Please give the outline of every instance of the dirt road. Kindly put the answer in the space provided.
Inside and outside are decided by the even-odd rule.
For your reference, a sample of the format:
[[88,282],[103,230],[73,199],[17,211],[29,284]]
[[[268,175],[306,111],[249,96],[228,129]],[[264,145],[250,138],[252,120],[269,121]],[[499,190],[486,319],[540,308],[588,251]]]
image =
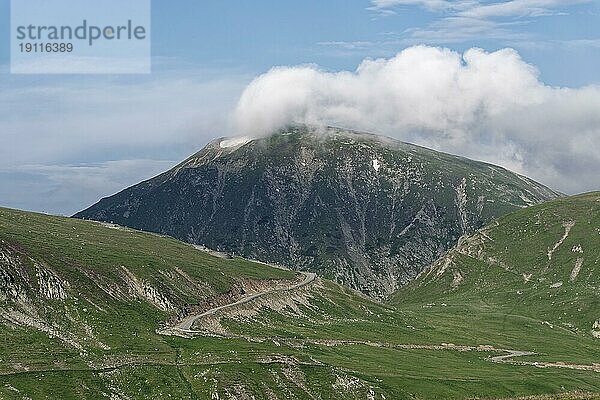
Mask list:
[[309,284],[316,279],[316,274],[309,272],[299,272],[304,275],[304,278],[301,282],[287,288],[275,289],[268,290],[258,293],[246,296],[235,302],[216,307],[200,314],[188,316],[171,329],[187,332],[192,332],[191,328],[196,321],[206,316],[212,315],[219,311],[238,306],[249,302],[263,296],[275,293],[296,290]]

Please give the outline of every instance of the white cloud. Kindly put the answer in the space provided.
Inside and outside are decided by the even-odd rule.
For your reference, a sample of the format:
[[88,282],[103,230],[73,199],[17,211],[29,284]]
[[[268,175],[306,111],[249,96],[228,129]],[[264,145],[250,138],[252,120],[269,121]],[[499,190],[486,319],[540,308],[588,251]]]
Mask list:
[[522,16],[538,16],[554,14],[556,8],[564,8],[572,5],[592,2],[592,0],[516,0],[483,2],[476,0],[372,0],[370,9],[377,10],[388,9],[400,6],[419,6],[430,11],[437,12],[455,12],[459,15],[474,18],[480,18]]
[[209,139],[227,134],[230,128],[229,114],[250,78],[231,70],[228,79],[220,79],[213,71],[171,71],[167,74],[159,72],[148,76],[89,76],[81,77],[27,76],[7,75],[8,79],[0,80],[0,137],[3,144],[0,148],[0,205],[34,210],[68,214],[83,208],[99,198],[131,184],[150,177],[173,160],[180,160],[200,149]]
[[185,76],[176,74],[167,76],[155,75],[128,78],[100,77],[64,80],[60,78],[12,77],[13,81],[0,85],[0,130],[3,142],[11,145],[0,146],[0,168],[25,164],[74,163],[113,159],[115,153],[121,158],[137,158],[141,154],[148,154],[153,158],[165,157],[160,154],[171,149],[189,147],[187,152],[191,153],[208,140],[228,130],[228,115],[248,80],[244,77],[233,77],[229,79],[208,79],[191,73]]
[[56,55],[49,55],[42,53],[35,55],[28,53],[22,54],[18,53],[11,61],[11,73],[16,74],[147,74],[151,73],[151,62],[150,58],[128,58],[124,57],[120,58],[100,57],[66,56],[64,54]]
[[369,41],[326,41],[324,42],[318,42],[317,45],[322,46],[337,48],[348,50],[363,50],[372,48],[374,45],[374,43]]
[[377,132],[441,150],[499,164],[533,177],[560,190],[571,192],[600,188],[598,177],[600,161],[600,87],[573,89],[549,87],[539,80],[536,68],[524,62],[514,50],[506,49],[491,53],[474,48],[462,54],[446,49],[418,46],[406,49],[391,59],[365,60],[356,71],[326,72],[314,66],[284,67],[275,68],[258,78],[249,85],[240,99],[235,116],[239,134],[250,135],[264,134],[288,123],[330,124]]
[[530,16],[534,17],[541,16],[552,15],[556,13],[555,8],[563,8],[580,3],[587,3],[591,0],[510,0],[512,1],[499,2],[484,4],[480,4],[469,8],[460,12],[459,15],[467,17],[476,18],[507,17],[519,17]]
[[580,47],[586,48],[590,47],[591,48],[600,48],[600,39],[596,38],[597,39],[577,39],[567,40],[555,41],[551,43],[557,45],[561,45],[573,48],[582,48]]
[[515,22],[497,22],[489,20],[458,16],[450,16],[436,21],[423,28],[415,28],[409,29],[404,32],[405,38],[403,42],[409,44],[420,44],[427,43],[432,44],[457,43],[469,41],[475,38],[483,38],[497,40],[521,41],[528,38],[528,34],[519,33],[513,30],[514,26],[520,24]]
[[528,40],[528,35],[515,32],[510,26],[528,22],[524,18],[532,19],[539,17],[565,14],[569,7],[578,4],[590,3],[594,0],[516,0],[483,2],[476,0],[372,0],[369,9],[382,15],[394,13],[395,8],[399,6],[418,6],[439,15],[438,19],[424,27],[416,27],[408,30],[404,33],[408,43],[441,43],[462,42],[475,39],[516,40]]
[[372,9],[387,9],[399,6],[419,6],[432,11],[444,11],[462,9],[477,4],[477,1],[471,0],[457,0],[453,1],[445,0],[372,0]]

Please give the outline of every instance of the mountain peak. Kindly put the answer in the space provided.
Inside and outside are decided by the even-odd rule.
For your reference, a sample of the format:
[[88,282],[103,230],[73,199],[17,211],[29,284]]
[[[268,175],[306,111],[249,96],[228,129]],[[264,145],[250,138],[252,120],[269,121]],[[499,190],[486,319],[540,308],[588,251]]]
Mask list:
[[376,297],[385,297],[407,282],[456,243],[461,236],[472,232],[508,212],[557,197],[557,193],[535,182],[499,167],[438,152],[385,137],[338,128],[297,125],[284,128],[269,136],[254,138],[245,137],[217,139],[171,171],[104,200],[75,216],[99,220],[170,235],[186,241],[217,250],[315,272]]

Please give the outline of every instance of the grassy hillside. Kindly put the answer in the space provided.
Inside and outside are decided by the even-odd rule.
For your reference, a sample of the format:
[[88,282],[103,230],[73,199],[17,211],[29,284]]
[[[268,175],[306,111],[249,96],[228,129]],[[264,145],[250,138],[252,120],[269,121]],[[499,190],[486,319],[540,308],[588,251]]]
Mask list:
[[[282,290],[235,308],[225,309],[198,321],[193,327],[202,334],[170,336],[157,333],[182,316],[231,302],[250,293],[299,281],[294,273],[239,259],[220,258],[165,237],[88,222],[0,209],[0,399],[100,399],[209,399],[435,399],[504,398],[548,394],[573,393],[559,398],[595,398],[581,393],[600,392],[600,373],[589,367],[600,358],[598,341],[584,328],[594,308],[585,309],[575,331],[548,319],[548,325],[525,310],[502,304],[502,293],[496,296],[498,304],[465,290],[447,288],[445,279],[428,282],[425,295],[412,288],[397,298],[397,306],[378,303],[329,281],[319,280],[294,291]],[[508,354],[506,350],[530,351],[538,354],[496,362],[490,358]],[[569,236],[576,233],[580,218],[593,216],[589,206],[574,211],[578,216]],[[593,285],[598,279],[582,268],[576,282]],[[595,242],[581,242],[585,257],[591,257]],[[556,210],[543,215],[549,221]],[[526,362],[545,362],[534,366]],[[561,248],[553,253],[560,258]]]
[[464,339],[478,337],[509,347],[528,346],[529,350],[540,353],[534,358],[539,361],[561,359],[568,362],[598,363],[600,357],[600,193],[592,193],[550,202],[523,210],[499,219],[496,223],[461,241],[458,246],[424,272],[413,282],[394,296],[392,303],[405,310],[419,310],[424,318],[445,320],[447,315],[453,315],[452,323],[444,328],[453,335]]
[[402,304],[444,301],[448,304],[475,305],[491,309],[497,308],[509,313],[527,316],[583,337],[600,337],[600,279],[600,193],[592,193],[550,202],[523,210],[501,218],[494,224],[461,241],[459,245],[422,274],[410,285],[395,296],[395,304]]

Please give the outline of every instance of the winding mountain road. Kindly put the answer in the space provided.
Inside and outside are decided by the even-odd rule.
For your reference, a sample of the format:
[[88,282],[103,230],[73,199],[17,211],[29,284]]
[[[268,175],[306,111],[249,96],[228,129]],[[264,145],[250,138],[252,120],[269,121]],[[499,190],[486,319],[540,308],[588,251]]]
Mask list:
[[191,328],[196,321],[206,316],[212,315],[220,311],[247,303],[256,299],[270,294],[295,290],[303,287],[313,282],[316,278],[316,274],[311,272],[299,272],[305,277],[301,282],[286,288],[272,289],[246,296],[234,302],[216,307],[206,311],[200,314],[188,316],[172,328],[170,329],[186,332],[194,332]]

